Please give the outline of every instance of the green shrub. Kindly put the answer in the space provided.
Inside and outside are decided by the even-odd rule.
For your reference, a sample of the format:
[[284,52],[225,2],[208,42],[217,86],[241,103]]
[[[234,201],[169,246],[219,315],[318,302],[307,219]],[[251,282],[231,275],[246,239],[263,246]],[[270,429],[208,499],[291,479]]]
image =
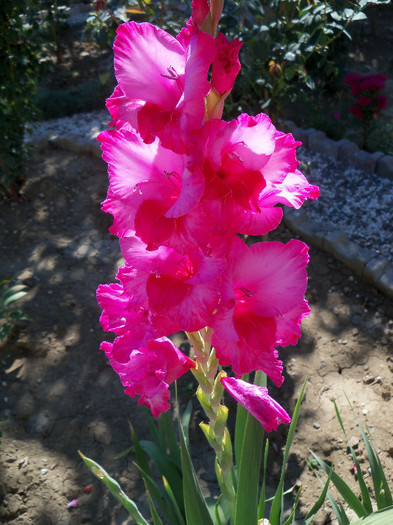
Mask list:
[[42,89],[38,90],[34,98],[34,103],[40,111],[39,119],[44,120],[63,117],[71,115],[75,113],[92,111],[98,109],[103,109],[105,105],[105,99],[109,97],[114,87],[114,79],[107,79],[104,74],[100,79],[94,80],[82,85],[76,89],[68,91],[64,90],[50,90]]
[[[297,100],[313,92],[324,93],[334,92],[342,84],[340,76],[346,42],[351,38],[348,28],[352,22],[366,18],[364,11],[369,4],[385,4],[388,0],[316,0],[312,2],[305,0],[272,0],[260,2],[253,0],[244,4],[239,0],[228,0],[224,8],[223,26],[225,26],[224,32],[232,37],[239,36],[248,44],[243,47],[241,56],[242,68],[241,80],[233,97],[234,103],[247,106],[255,106],[267,109],[273,117],[280,116],[282,101],[287,100]],[[236,33],[241,19],[241,32]]]
[[18,199],[19,189],[24,179],[24,152],[23,139],[25,123],[33,118],[36,113],[32,100],[36,87],[40,69],[39,56],[41,42],[39,38],[37,13],[38,3],[32,0],[28,2],[20,0],[0,2],[0,5],[0,126],[2,137],[0,144],[0,187],[8,194]]

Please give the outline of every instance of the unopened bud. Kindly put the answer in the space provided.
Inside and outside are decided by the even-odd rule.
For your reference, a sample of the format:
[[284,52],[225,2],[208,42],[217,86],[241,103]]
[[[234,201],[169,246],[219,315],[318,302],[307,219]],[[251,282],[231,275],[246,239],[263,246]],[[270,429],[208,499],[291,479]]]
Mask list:
[[221,451],[221,444],[219,443],[218,442],[216,437],[211,426],[211,424],[201,423],[199,425],[209,443],[211,447],[215,450],[216,454],[219,454]]
[[218,462],[218,460],[216,456],[215,467],[215,471],[217,479],[218,482],[222,493],[224,498],[225,498],[229,501],[233,501],[234,496],[233,491],[232,485],[229,483],[228,476],[225,475],[225,473]]
[[221,447],[222,447],[222,453],[220,462],[222,470],[226,471],[232,468],[233,464],[233,453],[231,439],[228,431],[225,427],[224,434]]
[[216,435],[221,437],[224,431],[227,422],[229,409],[224,405],[219,405],[217,410],[216,419],[214,423],[214,431]]
[[208,398],[206,394],[202,390],[201,386],[199,386],[196,393],[197,398],[203,409],[206,415],[211,421],[215,421],[216,415],[212,408]]

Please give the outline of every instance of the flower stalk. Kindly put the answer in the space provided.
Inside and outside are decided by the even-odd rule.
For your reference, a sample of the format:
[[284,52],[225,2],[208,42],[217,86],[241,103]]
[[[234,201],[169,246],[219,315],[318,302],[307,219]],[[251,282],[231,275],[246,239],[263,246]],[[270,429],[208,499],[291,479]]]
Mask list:
[[186,333],[191,343],[197,345],[193,346],[196,359],[196,366],[191,370],[199,384],[196,395],[199,402],[209,420],[209,423],[200,422],[200,427],[209,443],[216,453],[215,468],[217,479],[224,498],[230,503],[232,516],[235,508],[236,493],[233,481],[232,469],[233,465],[233,449],[230,435],[226,426],[229,412],[228,408],[221,403],[224,390],[221,380],[228,375],[223,371],[219,371],[219,362],[215,355],[215,351],[210,342],[210,332],[207,328],[198,333]]

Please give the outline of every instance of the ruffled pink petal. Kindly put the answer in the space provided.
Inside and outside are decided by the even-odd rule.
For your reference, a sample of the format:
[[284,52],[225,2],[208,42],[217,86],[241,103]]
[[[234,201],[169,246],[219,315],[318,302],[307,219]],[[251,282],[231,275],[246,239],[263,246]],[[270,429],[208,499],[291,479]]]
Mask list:
[[[126,130],[111,130],[100,133],[97,138],[101,143],[101,148],[103,152],[103,158],[108,164],[111,194],[116,196],[121,199],[129,199],[130,202],[136,201],[141,190],[143,192],[143,184],[148,180],[155,176],[160,177],[159,167],[154,164],[154,160],[157,156],[159,147],[159,141],[146,145],[137,134]],[[172,156],[168,160],[168,165],[172,160]]]
[[[221,366],[231,366],[236,377],[239,377],[254,370],[261,370],[268,375],[271,380],[279,387],[285,379],[282,374],[283,368],[283,364],[278,358],[278,352],[273,347],[267,349],[263,347],[249,347],[246,343],[236,332],[227,335],[225,339],[218,337],[215,330],[212,337],[212,344],[216,351],[216,355],[219,360]],[[237,335],[238,341],[233,340]],[[213,324],[214,329],[217,326]],[[233,338],[231,341],[231,334]]]
[[111,365],[120,378],[126,393],[132,397],[139,395],[138,403],[149,407],[156,418],[161,412],[167,411],[170,407],[168,386],[196,364],[186,356],[168,339],[164,337],[149,342],[141,348],[134,349],[131,344],[127,349],[126,344],[122,345],[121,352],[115,353],[113,349],[113,345],[107,344],[102,347],[109,359]]
[[276,130],[275,137],[275,146],[274,151],[265,167],[263,169],[263,175],[266,181],[277,184],[281,183],[288,174],[295,171],[299,163],[296,158],[296,147],[301,145],[301,142],[296,142],[291,134],[284,134]]
[[203,194],[205,181],[202,171],[197,167],[189,163],[185,168],[182,174],[181,181],[181,189],[177,199],[174,203],[168,210],[165,215],[168,218],[177,218],[183,216],[198,204]]
[[268,394],[267,388],[251,384],[241,380],[230,377],[223,377],[221,381],[228,393],[259,421],[266,431],[269,432],[276,429],[280,423],[290,424],[291,419],[287,412],[274,400]]
[[176,225],[176,219],[166,217],[167,207],[164,203],[154,200],[145,200],[138,208],[135,217],[135,229],[136,235],[142,239],[147,244],[147,250],[154,250],[167,241],[175,231]]
[[319,195],[319,187],[309,184],[307,180],[299,170],[295,170],[294,172],[289,172],[281,184],[277,185],[275,189],[277,193],[275,196],[276,202],[294,207],[296,209],[300,208],[306,199],[316,200]]
[[176,39],[164,31],[148,23],[141,23],[129,22],[119,26],[117,30],[117,37],[114,44],[115,64],[115,74],[122,92],[129,98],[138,100],[142,97],[144,101],[157,105],[163,109],[170,110],[174,108],[180,99],[183,90],[186,59],[185,51]]
[[209,35],[202,31],[198,31],[191,37],[187,52],[187,62],[185,68],[184,100],[179,103],[183,105],[187,116],[187,121],[192,130],[200,126],[205,112],[205,103],[204,98],[210,89],[210,83],[208,82],[207,73],[211,64],[216,56],[216,49],[214,39]]
[[248,235],[264,235],[273,230],[280,224],[283,214],[282,207],[269,207],[261,206],[261,199],[258,202],[259,211],[251,211],[243,208],[235,203],[232,207],[228,206],[223,215],[223,223],[233,232]]
[[246,114],[241,114],[237,119],[227,123],[222,123],[219,131],[215,132],[214,128],[215,124],[208,124],[213,127],[211,140],[212,144],[208,146],[208,155],[212,162],[215,169],[220,170],[222,162],[222,157],[229,154],[240,159],[244,166],[244,170],[252,170],[257,171],[262,169],[268,162],[276,147],[276,143],[275,139],[277,132],[270,119],[267,115],[263,114],[252,117]]
[[233,270],[233,281],[235,289],[248,291],[247,297],[241,299],[247,302],[247,307],[259,316],[278,318],[296,307],[303,299],[307,283],[306,265],[309,259],[307,245],[297,240],[290,240],[286,245],[278,242],[254,243],[241,258],[237,260]]
[[148,313],[145,309],[137,310],[132,309],[130,298],[125,292],[121,284],[114,283],[107,285],[99,285],[96,293],[98,302],[103,311],[100,318],[100,323],[104,331],[111,331],[119,335],[121,335],[130,330],[131,325],[134,332],[137,331],[145,334],[149,326]]
[[217,56],[213,63],[211,81],[211,86],[221,95],[228,93],[232,90],[236,77],[240,70],[241,66],[238,56],[242,43],[237,38],[230,43],[223,33],[219,33],[216,38]]
[[130,300],[130,305],[134,308],[138,308],[142,307],[147,308],[148,303],[147,298],[146,286],[148,277],[147,273],[139,271],[132,267],[127,266],[119,268],[116,277],[121,283]]
[[277,343],[283,347],[290,345],[295,346],[301,335],[301,330],[300,326],[303,318],[309,315],[311,311],[307,301],[303,300],[295,308],[276,320],[278,338]]
[[118,130],[124,126],[128,126],[135,129],[137,128],[137,114],[139,109],[143,106],[144,102],[139,100],[133,100],[124,95],[119,85],[117,85],[112,94],[106,101],[106,106],[108,109],[112,118],[110,125],[114,125]]

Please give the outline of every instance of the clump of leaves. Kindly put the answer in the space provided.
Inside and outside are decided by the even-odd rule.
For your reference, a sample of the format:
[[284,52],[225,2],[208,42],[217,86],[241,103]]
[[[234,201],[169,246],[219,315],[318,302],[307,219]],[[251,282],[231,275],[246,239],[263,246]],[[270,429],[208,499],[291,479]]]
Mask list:
[[[327,495],[339,525],[350,525],[350,520],[343,506],[343,501],[356,513],[359,519],[352,525],[388,525],[393,523],[393,497],[378,453],[372,441],[367,427],[367,432],[357,419],[357,423],[361,433],[370,466],[370,470],[376,507],[374,508],[370,495],[371,491],[366,484],[358,458],[350,442],[337,406],[334,401],[336,415],[347,442],[352,458],[361,496],[359,498],[336,472],[334,466],[330,466],[312,451],[309,465],[319,480],[322,472],[329,475],[319,502],[318,510],[322,505]],[[336,501],[328,489],[331,481],[342,498]]]
[[3,341],[10,331],[14,322],[18,320],[29,320],[29,317],[23,311],[13,308],[14,303],[23,297],[28,293],[25,285],[11,285],[11,280],[5,279],[0,282],[0,340]]

